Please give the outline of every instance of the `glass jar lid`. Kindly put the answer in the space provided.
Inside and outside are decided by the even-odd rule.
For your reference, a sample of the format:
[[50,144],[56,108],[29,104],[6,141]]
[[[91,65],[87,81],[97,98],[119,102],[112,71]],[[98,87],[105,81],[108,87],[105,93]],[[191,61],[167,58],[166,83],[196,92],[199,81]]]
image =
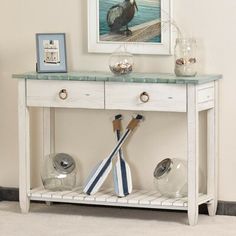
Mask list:
[[166,158],[168,159],[165,159],[158,163],[158,164],[154,171],[154,177],[157,179],[161,178],[167,175],[171,169],[173,164],[172,160],[170,158]]
[[70,174],[75,168],[76,164],[73,158],[69,155],[65,153],[59,153],[55,155],[54,154],[53,161],[53,165],[57,172],[64,174]]

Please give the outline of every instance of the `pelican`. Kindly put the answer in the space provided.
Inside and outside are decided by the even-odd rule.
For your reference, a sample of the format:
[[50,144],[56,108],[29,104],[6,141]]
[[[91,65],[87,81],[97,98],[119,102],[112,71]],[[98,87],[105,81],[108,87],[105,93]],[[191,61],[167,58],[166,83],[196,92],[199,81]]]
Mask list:
[[[133,18],[135,13],[135,7],[138,12],[138,8],[135,0],[124,0],[122,3],[114,5],[108,10],[107,17],[107,23],[109,27],[111,32],[120,33],[124,33],[123,32],[127,35],[132,35],[132,33],[130,29],[129,31],[128,24]],[[126,29],[122,32],[121,29],[121,28],[125,26],[126,26]]]

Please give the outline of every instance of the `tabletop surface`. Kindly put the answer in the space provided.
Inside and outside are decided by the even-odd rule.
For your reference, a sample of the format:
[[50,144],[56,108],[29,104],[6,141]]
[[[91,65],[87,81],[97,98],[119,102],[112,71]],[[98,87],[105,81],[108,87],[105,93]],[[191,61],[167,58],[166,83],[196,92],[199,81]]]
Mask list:
[[192,77],[177,77],[173,74],[163,73],[132,73],[128,75],[122,76],[116,76],[111,73],[107,72],[88,72],[79,72],[57,73],[38,73],[34,72],[18,74],[13,74],[13,78],[21,79],[40,80],[58,80],[81,81],[109,81],[113,82],[148,83],[161,83],[182,84],[202,84],[210,82],[221,79],[222,75],[217,74],[199,75]]

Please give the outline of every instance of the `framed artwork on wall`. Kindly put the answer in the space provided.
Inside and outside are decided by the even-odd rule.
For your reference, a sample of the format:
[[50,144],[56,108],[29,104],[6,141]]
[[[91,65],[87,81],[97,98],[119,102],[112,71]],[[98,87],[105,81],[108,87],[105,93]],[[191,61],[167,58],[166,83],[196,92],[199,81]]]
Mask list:
[[37,33],[36,36],[37,59],[37,64],[36,68],[38,73],[65,72],[67,72],[66,46],[66,44],[65,33]]
[[171,55],[171,0],[109,0],[111,1],[103,0],[88,0],[88,51],[98,53],[109,53],[113,52],[123,44],[125,44],[128,51],[134,54],[146,54]]

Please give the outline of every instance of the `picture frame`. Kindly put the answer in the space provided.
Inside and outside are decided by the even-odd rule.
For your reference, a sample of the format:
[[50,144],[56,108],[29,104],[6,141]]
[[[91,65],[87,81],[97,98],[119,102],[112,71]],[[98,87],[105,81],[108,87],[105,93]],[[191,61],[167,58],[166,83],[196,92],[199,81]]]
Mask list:
[[65,33],[37,33],[36,36],[36,50],[37,58],[36,71],[39,73],[66,73],[67,71],[67,65],[66,44],[66,37]]
[[[109,1],[105,0],[88,0],[88,48],[88,52],[93,53],[112,53],[122,46],[122,44],[125,44],[128,51],[133,54],[144,54],[167,55],[172,55],[172,34],[171,17],[172,13],[171,8],[171,0],[113,0]],[[114,6],[125,4],[129,1],[133,3],[136,1],[136,6],[139,11],[128,24],[127,28],[131,29],[133,39],[131,40],[123,37],[115,35],[116,33],[112,32],[111,22],[114,22],[114,18],[123,8],[119,8],[117,12],[114,12],[113,16],[108,17],[111,13],[108,14],[109,9],[113,8],[112,12],[116,10]],[[160,39],[161,38],[159,42],[149,39],[145,39],[146,35],[152,36],[150,32],[155,30],[156,34],[159,28]],[[138,39],[135,39],[137,32],[141,27],[141,31],[138,35]],[[142,33],[142,29],[147,30],[148,33]],[[125,25],[124,27],[116,31],[124,31]],[[149,12],[145,13],[145,9],[149,8]],[[160,27],[155,29],[159,24]],[[109,23],[109,18],[112,20]],[[153,15],[150,11],[155,13]],[[149,19],[146,17],[150,15]],[[155,7],[155,1],[157,5]],[[145,23],[145,17],[147,18]],[[130,23],[131,27],[128,27]],[[156,13],[154,12],[156,8]],[[146,4],[146,6],[142,5]]]

